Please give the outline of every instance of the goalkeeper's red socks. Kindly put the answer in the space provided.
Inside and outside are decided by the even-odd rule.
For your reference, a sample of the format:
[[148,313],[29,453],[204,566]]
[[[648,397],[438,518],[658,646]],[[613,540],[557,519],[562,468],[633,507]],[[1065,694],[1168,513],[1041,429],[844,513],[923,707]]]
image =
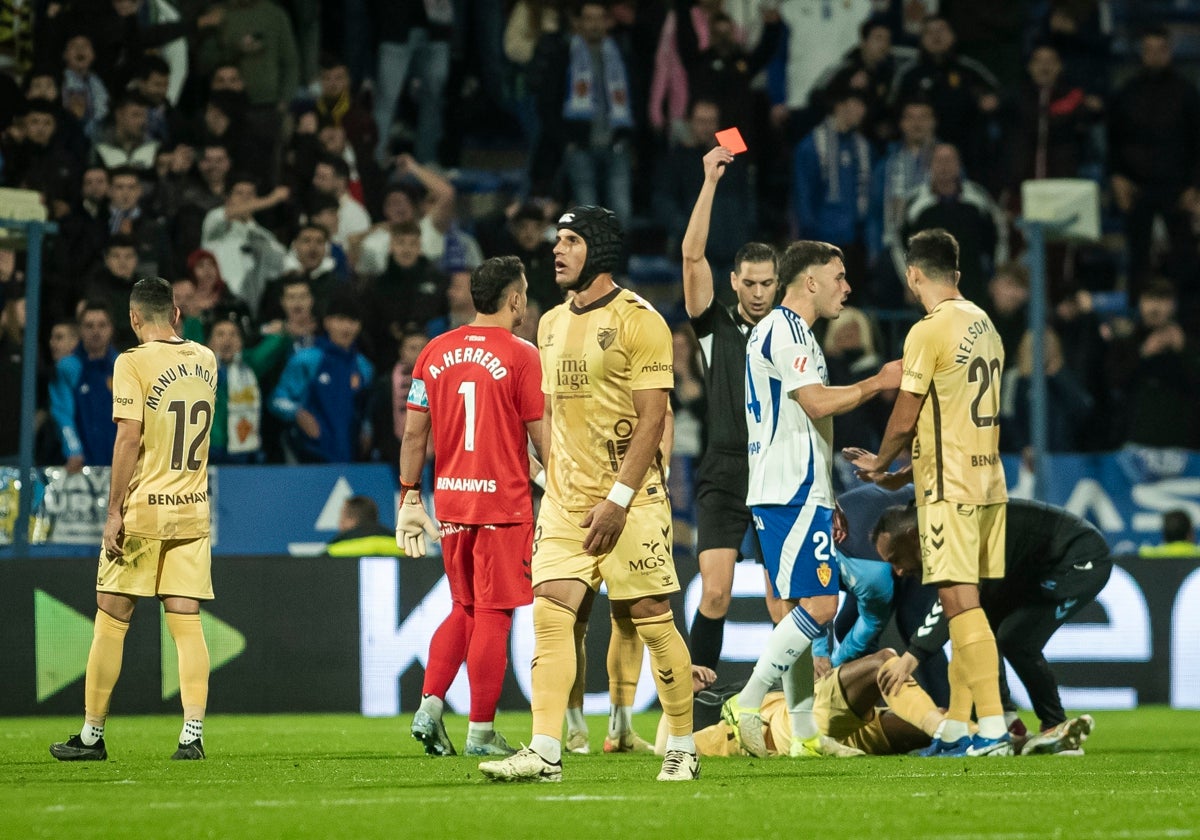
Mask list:
[[444,698],[466,657],[473,630],[474,619],[464,606],[455,602],[449,615],[436,630],[430,642],[429,655],[426,666],[422,694]]
[[468,648],[466,659],[471,698],[470,722],[491,722],[494,718],[508,665],[508,643],[513,611],[476,607],[474,611],[474,628]]

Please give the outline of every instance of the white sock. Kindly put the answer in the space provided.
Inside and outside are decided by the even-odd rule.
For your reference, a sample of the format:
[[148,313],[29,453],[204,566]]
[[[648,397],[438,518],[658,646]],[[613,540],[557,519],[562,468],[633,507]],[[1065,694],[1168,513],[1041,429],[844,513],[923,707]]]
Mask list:
[[1019,719],[1019,714],[1015,711],[1005,711],[1003,716],[1006,728],[1011,726],[1015,721]]
[[968,723],[947,718],[941,730],[940,738],[947,743],[951,743],[969,735]]
[[[789,701],[788,706],[789,719],[791,724],[793,740],[805,741],[819,734],[813,711],[813,697],[808,697],[794,704]],[[784,682],[785,688],[789,681],[786,675]]]
[[179,743],[185,745],[202,738],[203,732],[203,721],[195,719],[191,719],[184,722],[179,739]]
[[479,744],[485,743],[492,740],[494,732],[494,721],[481,722],[469,721],[468,726],[467,739],[468,743]]
[[529,748],[535,752],[548,762],[553,763],[561,763],[561,741],[546,735],[536,734],[532,736]]
[[80,738],[83,744],[87,746],[92,746],[104,736],[104,726],[95,726],[85,722],[80,732]]
[[666,744],[666,751],[679,750],[695,755],[697,751],[695,745],[693,736],[689,734],[690,735],[682,736],[669,735]]
[[765,649],[755,665],[750,679],[736,701],[740,707],[757,710],[776,680],[782,678],[810,645],[812,640],[820,631],[806,611],[798,606],[775,627],[770,635]]
[[608,727],[608,737],[611,739],[616,739],[623,735],[632,731],[632,707],[628,706],[610,706],[610,711]]
[[1008,731],[1003,714],[997,715],[984,716],[979,718],[979,734],[983,737],[991,739],[998,739],[1004,736]]
[[432,695],[424,695],[419,706],[419,711],[425,712],[435,719],[441,719],[444,709],[444,702],[442,699]]
[[566,714],[567,728],[569,732],[574,732],[579,731],[586,734],[588,731],[587,721],[582,708],[568,708]]

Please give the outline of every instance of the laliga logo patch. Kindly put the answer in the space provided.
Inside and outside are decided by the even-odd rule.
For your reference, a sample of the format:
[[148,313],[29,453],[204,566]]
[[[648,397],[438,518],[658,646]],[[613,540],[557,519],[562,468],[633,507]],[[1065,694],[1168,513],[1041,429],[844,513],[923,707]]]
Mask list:
[[795,359],[794,360],[792,365],[795,370],[800,373],[804,373],[805,371],[808,359],[806,356],[802,356]]
[[832,575],[832,570],[830,566],[827,562],[821,562],[818,566],[816,570],[817,577],[822,587],[827,587],[831,581]]

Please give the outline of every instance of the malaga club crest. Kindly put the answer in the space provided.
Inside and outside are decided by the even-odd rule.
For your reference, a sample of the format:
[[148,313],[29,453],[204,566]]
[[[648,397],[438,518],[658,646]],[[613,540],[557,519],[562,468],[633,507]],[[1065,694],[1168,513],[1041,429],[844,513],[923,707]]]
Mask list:
[[607,350],[613,344],[617,332],[616,328],[599,328],[597,335],[597,339],[602,350]]

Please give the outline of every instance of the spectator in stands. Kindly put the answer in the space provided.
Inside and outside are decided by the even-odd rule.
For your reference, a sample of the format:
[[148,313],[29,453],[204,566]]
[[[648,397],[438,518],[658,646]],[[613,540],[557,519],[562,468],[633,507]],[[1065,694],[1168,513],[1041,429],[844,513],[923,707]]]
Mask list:
[[[872,160],[870,142],[858,131],[867,108],[861,91],[848,87],[832,93],[833,112],[796,146],[794,153],[793,182],[793,208],[796,215],[799,238],[828,242],[842,248],[847,277],[864,278],[866,264],[865,229],[869,204]],[[869,290],[860,286],[856,290],[860,301],[869,296]]]
[[312,179],[312,187],[319,194],[332,198],[338,202],[337,228],[331,231],[333,241],[343,244],[347,242],[349,236],[369,231],[371,224],[370,216],[362,205],[349,194],[348,188],[350,177],[350,170],[344,159],[325,154],[316,163]]
[[299,88],[299,66],[291,22],[284,10],[268,0],[231,0],[223,6],[224,15],[220,23],[200,45],[201,68],[212,69],[226,63],[236,66],[243,82],[245,91],[252,106],[278,111],[281,105],[289,101]]
[[319,59],[318,94],[315,101],[315,111],[322,123],[342,129],[361,164],[372,159],[378,143],[378,131],[373,115],[354,97],[349,69],[344,61],[329,53],[323,53]]
[[1171,244],[1164,271],[1185,295],[1187,305],[1200,289],[1194,218],[1200,211],[1200,94],[1193,83],[1173,66],[1171,43],[1164,28],[1148,29],[1140,39],[1140,70],[1115,93],[1109,113],[1109,163],[1114,200],[1124,215],[1130,262],[1130,292],[1134,301],[1154,270],[1151,259],[1154,219],[1162,218]]
[[115,100],[112,112],[112,124],[101,129],[93,151],[93,160],[110,169],[121,167],[130,167],[147,175],[153,169],[159,143],[150,137],[147,130],[148,109],[144,100],[137,93],[126,93]]
[[74,316],[73,306],[78,301],[80,280],[91,272],[95,263],[100,259],[108,235],[108,195],[110,184],[107,170],[100,166],[90,166],[83,171],[77,198],[70,213],[59,221],[60,231],[55,247],[54,267],[47,276],[47,288],[43,298],[52,312],[52,317]]
[[113,330],[112,340],[119,351],[134,347],[138,342],[129,323],[128,312],[129,295],[137,278],[138,252],[136,240],[126,234],[117,234],[110,237],[104,248],[103,264],[96,269],[86,282],[84,295],[87,300],[106,303],[110,317],[110,326]]
[[632,168],[631,143],[637,120],[633,104],[628,56],[622,54],[616,40],[609,36],[611,21],[607,5],[599,0],[584,0],[580,7],[575,34],[571,37],[569,49],[558,57],[558,66],[548,72],[559,74],[566,89],[556,117],[567,145],[564,152],[565,173],[573,203],[584,205],[603,205],[611,209],[624,226],[632,222]]
[[[496,236],[484,251],[485,256],[515,255],[523,262],[528,286],[528,298],[536,302],[543,312],[562,302],[562,292],[554,281],[554,265],[553,244],[547,239],[546,232],[552,228],[548,221],[545,206],[539,202],[528,201],[522,204],[512,204],[494,221],[497,225]],[[475,227],[482,241],[482,221]]]
[[340,296],[332,302],[323,320],[326,336],[317,340],[315,346],[298,352],[289,360],[272,398],[271,411],[288,426],[286,443],[293,461],[344,463],[357,460],[369,450],[371,431],[367,417],[367,400],[374,374],[374,366],[356,349],[362,321],[357,305],[347,296]]
[[447,305],[446,313],[429,321],[426,330],[428,336],[432,338],[468,323],[475,317],[476,312],[470,290],[471,269],[466,266],[451,266],[448,271],[448,282],[445,294]]
[[1139,557],[1148,558],[1193,557],[1200,554],[1200,546],[1196,542],[1194,526],[1191,517],[1185,509],[1180,508],[1165,511],[1162,517],[1162,541],[1160,545],[1139,547]]
[[[822,343],[826,358],[830,386],[850,385],[878,372],[885,360],[878,351],[877,331],[868,315],[858,307],[846,307],[836,320],[829,321]],[[864,441],[875,447],[881,442],[891,409],[891,399],[887,395],[882,399],[871,401],[839,417],[834,427],[834,451],[839,451],[843,445],[857,445],[854,441]],[[834,475],[842,489],[848,489],[860,483],[854,476],[854,468],[843,458],[834,458]]]
[[1004,105],[1001,122],[1007,128],[1008,138],[1003,145],[1009,158],[1004,186],[1014,197],[1018,195],[1022,181],[1033,179],[1076,177],[1086,154],[1086,147],[1092,126],[1100,120],[1103,110],[1103,102],[1080,87],[1068,85],[1063,79],[1061,58],[1053,46],[1042,43],[1033,49],[1027,67],[1028,77]]
[[1065,365],[1089,392],[1094,402],[1093,413],[1079,434],[1079,448],[1085,451],[1110,450],[1121,444],[1114,437],[1106,365],[1107,344],[1102,336],[1102,323],[1091,307],[1091,295],[1082,291],[1065,295],[1055,306],[1050,326],[1060,338]]
[[415,322],[423,326],[447,313],[447,279],[421,252],[421,231],[416,222],[394,224],[391,229],[391,251],[385,271],[369,283],[364,290],[364,299],[369,314],[368,329],[372,350],[378,360],[390,360],[396,358],[397,344],[407,324]]
[[702,46],[693,25],[695,16],[679,18],[680,23],[676,36],[687,73],[690,101],[705,100],[716,104],[722,120],[721,127],[738,126],[747,142],[752,156],[757,155],[758,147],[754,108],[755,96],[750,84],[775,55],[785,34],[778,12],[763,5],[761,36],[753,50],[748,50],[739,36],[738,28],[728,15],[721,13],[712,15],[709,22],[709,38],[707,46]]
[[168,99],[170,75],[170,66],[160,56],[148,55],[142,58],[133,83],[147,107],[147,133],[150,138],[164,144],[176,144],[183,139],[185,132],[185,121],[182,115]]
[[[1061,342],[1053,330],[1047,329],[1044,335],[1044,368],[1047,392],[1047,447],[1049,452],[1072,452],[1078,449],[1080,435],[1087,420],[1092,416],[1095,401],[1084,385],[1065,364]],[[1032,407],[1031,398],[1033,363],[1032,334],[1027,332],[1022,335],[1016,354],[1005,358],[1015,360],[1014,376],[1006,376],[1001,408],[1001,451],[1019,453],[1030,461],[1032,441]]]
[[51,218],[60,218],[67,215],[83,169],[83,160],[76,158],[63,142],[58,129],[59,107],[51,100],[31,99],[26,102],[24,116],[19,119],[20,129],[6,132],[4,142],[0,144],[0,155],[3,159],[4,182],[8,185],[41,193]]
[[339,514],[338,533],[327,545],[325,554],[331,557],[398,556],[403,555],[397,544],[394,530],[385,526],[380,522],[378,508],[374,500],[364,495],[355,495],[345,500]]
[[71,36],[66,43],[62,56],[64,66],[62,78],[62,106],[82,123],[85,134],[92,140],[97,139],[109,111],[109,92],[103,81],[93,70],[95,54],[90,37],[84,33],[78,33]]
[[[269,369],[260,372],[258,377],[262,393],[269,396],[274,393],[287,363],[295,353],[315,345],[322,332],[321,322],[314,312],[315,301],[308,280],[297,274],[283,276],[277,299],[283,314],[281,318],[263,324],[259,331],[264,341],[271,336],[280,336],[284,341],[284,352]],[[278,463],[284,460],[282,445],[285,425],[268,410],[263,416],[264,451],[269,462]]]
[[[376,438],[374,452],[379,460],[398,469],[400,444],[403,436],[407,413],[407,400],[412,382],[412,374],[417,357],[429,340],[422,325],[410,324],[403,330],[399,343],[399,355],[388,376],[377,377],[377,384],[384,383],[376,394],[375,425]],[[432,475],[432,461],[427,461],[427,471]],[[426,458],[432,458],[432,440]]]
[[988,69],[975,60],[957,55],[955,51],[956,36],[949,21],[941,15],[928,15],[922,25],[918,60],[899,71],[894,90],[895,101],[902,102],[922,97],[932,103],[937,121],[939,138],[957,147],[975,169],[985,170],[985,161],[981,160],[986,120],[999,106],[996,80]]
[[265,197],[259,199],[255,179],[247,174],[230,176],[230,194],[224,205],[213,209],[206,215],[202,227],[202,247],[215,255],[222,277],[231,290],[249,306],[252,313],[257,313],[262,295],[268,283],[281,273],[285,251],[274,235],[255,220],[254,214],[286,201],[290,194],[286,187],[277,187]]
[[1030,281],[1028,268],[1020,262],[1010,261],[999,265],[988,284],[988,298],[978,303],[987,311],[1001,339],[1007,360],[1016,360],[1020,344],[1028,326],[1028,303],[1030,296],[1029,286]]
[[350,196],[373,215],[380,209],[383,189],[387,178],[375,161],[369,146],[357,147],[350,143],[343,127],[331,124],[321,124],[317,132],[317,142],[320,153],[344,160],[349,170],[347,189]]
[[[25,306],[24,289],[12,290],[7,288],[11,283],[11,279],[0,277],[4,282],[0,287],[0,392],[9,395],[21,395],[23,359],[23,338],[25,323]],[[0,464],[14,464],[18,453],[22,420],[21,412],[22,402],[20,398],[8,398],[0,401]]]
[[210,462],[217,464],[242,464],[261,463],[264,459],[262,435],[262,394],[258,377],[274,367],[280,359],[288,354],[287,339],[281,334],[266,337],[258,345],[248,350],[244,349],[244,334],[237,320],[220,319],[211,323],[207,343],[216,357],[218,375],[210,437]]
[[922,100],[911,100],[901,106],[899,121],[900,138],[892,144],[873,170],[871,199],[866,228],[868,259],[871,271],[873,297],[877,305],[897,309],[905,298],[905,264],[894,260],[903,254],[895,248],[900,242],[906,204],[911,194],[928,181],[930,163],[936,141],[936,120],[931,104]]
[[[679,143],[668,150],[656,169],[657,184],[652,203],[656,219],[666,230],[668,239],[666,250],[668,254],[678,254],[697,194],[704,179],[703,156],[716,145],[713,136],[724,122],[715,102],[695,98],[690,107],[687,125]],[[748,162],[744,157],[727,166],[721,182],[722,186],[714,198],[713,216],[718,222],[710,232],[706,248],[709,261],[720,267],[731,266],[739,248],[750,239],[755,228],[755,206]]]
[[865,20],[859,30],[859,43],[838,62],[830,66],[815,84],[812,96],[815,105],[825,111],[832,110],[831,92],[851,88],[861,91],[867,108],[861,131],[877,148],[881,148],[895,137],[896,129],[890,110],[893,87],[898,69],[904,60],[913,60],[913,49],[905,47],[893,47],[891,30],[886,20],[881,17],[872,17]]
[[1050,0],[1043,19],[1040,24],[1037,37],[1039,41],[1053,45],[1065,65],[1064,77],[1068,85],[1080,87],[1090,94],[1108,96],[1111,80],[1111,16],[1104,0]]
[[106,301],[92,301],[84,304],[79,315],[80,342],[72,353],[57,363],[55,377],[50,387],[50,410],[61,436],[62,452],[68,473],[77,473],[85,466],[107,465],[111,463],[113,446],[116,436],[116,426],[112,419],[112,377],[117,351],[113,346],[113,321]]
[[1138,322],[1129,334],[1117,337],[1111,343],[1107,362],[1121,440],[1137,446],[1192,449],[1200,448],[1200,404],[1195,397],[1200,391],[1200,353],[1194,340],[1187,335],[1176,319],[1177,302],[1175,290],[1168,280],[1155,280],[1146,285],[1138,301]]
[[215,256],[211,252],[197,248],[187,257],[187,272],[195,287],[192,303],[204,337],[218,321],[232,321],[237,325],[243,342],[256,334],[253,317],[247,304],[231,292],[221,276],[220,269]]
[[830,66],[835,64],[857,43],[860,25],[872,14],[872,2],[868,0],[845,0],[823,5],[817,15],[807,4],[791,2],[779,4],[778,9],[789,35],[785,50],[786,65],[783,69],[782,88],[776,82],[771,99],[776,108],[775,120],[779,122],[779,109],[790,112],[791,118],[788,133],[789,142],[794,143],[809,133],[826,115],[819,106],[813,107],[810,100],[816,83]]
[[225,204],[229,191],[229,177],[233,166],[229,150],[215,141],[199,148],[195,169],[182,186],[177,214],[174,221],[173,248],[178,253],[190,253],[200,246],[203,221],[210,211]]
[[390,253],[391,227],[397,223],[419,222],[418,208],[422,203],[421,189],[418,185],[406,182],[388,184],[382,199],[382,220],[373,224],[369,231],[347,237],[347,254],[356,274],[363,279],[378,276],[386,268]]
[[137,249],[138,257],[136,271],[139,276],[157,276],[169,273],[172,266],[169,237],[164,220],[147,212],[142,205],[143,185],[137,169],[123,165],[110,171],[108,231],[112,235],[122,235],[131,237]]
[[960,290],[967,300],[985,300],[987,281],[995,266],[1008,259],[1007,227],[1001,211],[983,187],[963,177],[961,161],[957,149],[950,144],[942,143],[936,146],[931,157],[929,182],[910,195],[906,206],[902,235],[894,248],[903,249],[911,236],[920,231],[935,228],[944,228],[954,235],[960,246]]
[[220,145],[226,149],[231,161],[231,167],[237,170],[258,171],[258,167],[266,165],[267,155],[261,147],[268,141],[258,137],[248,129],[245,116],[248,105],[244,94],[232,91],[217,91],[210,96],[200,115],[200,123],[195,130],[194,139],[197,147]]
[[76,160],[87,161],[90,151],[91,139],[85,134],[81,121],[62,106],[62,97],[58,77],[48,69],[35,69],[25,78],[24,93],[26,101],[39,100],[47,100],[55,104],[55,116],[57,131],[66,150]]
[[274,320],[283,314],[280,304],[280,290],[284,277],[292,282],[297,275],[307,280],[314,299],[314,311],[319,315],[324,312],[335,291],[346,282],[346,278],[340,275],[334,259],[330,253],[330,242],[328,233],[323,226],[310,222],[301,226],[284,260],[282,277],[268,285],[260,315],[262,320]]
[[423,164],[437,164],[443,129],[444,90],[449,77],[453,10],[452,4],[444,2],[380,3],[377,12],[377,29],[379,40],[375,120],[379,135],[377,156],[380,161],[389,159],[395,113],[400,95],[411,77],[419,80],[416,129],[414,134],[413,155]]

